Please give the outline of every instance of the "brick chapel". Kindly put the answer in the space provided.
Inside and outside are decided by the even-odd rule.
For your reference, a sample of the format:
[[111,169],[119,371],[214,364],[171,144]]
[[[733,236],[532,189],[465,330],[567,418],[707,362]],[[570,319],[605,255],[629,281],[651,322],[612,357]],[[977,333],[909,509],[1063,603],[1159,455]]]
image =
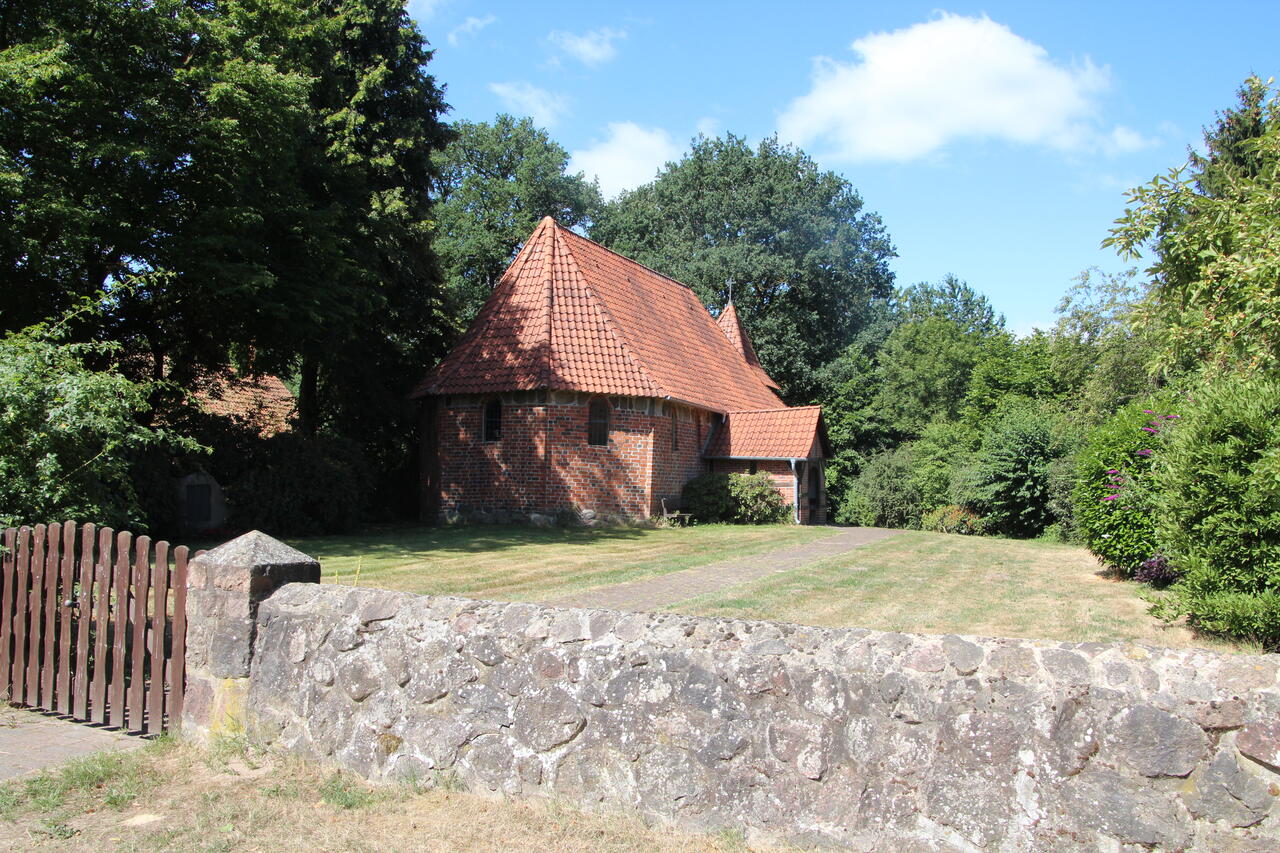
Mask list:
[[768,473],[798,523],[826,522],[824,462],[830,454],[819,406],[787,407],[778,395],[779,388],[761,366],[732,302],[714,319],[689,287],[598,245],[546,217],[537,226],[460,342],[417,386],[412,397],[422,400],[422,491],[424,519],[431,520],[480,512],[545,513],[577,509],[637,518],[661,514],[663,498],[673,507],[687,481],[705,472]]

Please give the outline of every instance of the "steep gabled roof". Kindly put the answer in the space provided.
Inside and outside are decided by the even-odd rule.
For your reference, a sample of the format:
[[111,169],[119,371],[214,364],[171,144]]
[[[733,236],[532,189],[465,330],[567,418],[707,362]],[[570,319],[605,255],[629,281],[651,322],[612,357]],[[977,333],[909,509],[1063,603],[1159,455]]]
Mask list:
[[717,319],[717,323],[731,344],[757,373],[759,378],[769,387],[777,391],[781,388],[764,370],[759,361],[753,346],[733,303],[729,302]]
[[647,397],[669,397],[715,411],[779,407],[781,401],[755,367],[733,346],[690,288],[563,228],[548,216],[540,223],[504,275],[463,340],[416,388],[413,396],[546,389]]
[[242,377],[228,370],[192,393],[201,408],[210,414],[242,420],[254,427],[262,437],[267,438],[289,429],[291,419],[296,412],[296,401],[293,395],[279,378],[270,374]]
[[826,458],[830,456],[819,405],[779,409],[730,412],[712,437],[704,455],[709,458],[734,458],[747,459],[778,458]]

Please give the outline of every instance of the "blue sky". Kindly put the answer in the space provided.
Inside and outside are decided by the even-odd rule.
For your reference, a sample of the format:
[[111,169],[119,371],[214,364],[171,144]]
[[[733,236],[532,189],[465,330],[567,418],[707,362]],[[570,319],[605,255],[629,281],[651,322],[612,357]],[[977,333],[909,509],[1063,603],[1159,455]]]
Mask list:
[[1057,300],[1087,266],[1120,271],[1126,264],[1099,244],[1124,208],[1124,190],[1185,161],[1187,145],[1200,143],[1200,128],[1235,101],[1235,90],[1248,74],[1280,75],[1280,3],[1011,3],[963,4],[849,3],[505,3],[488,0],[411,0],[410,8],[436,52],[429,70],[446,86],[451,119],[488,120],[500,112],[530,115],[573,155],[573,168],[598,177],[607,195],[651,179],[664,161],[678,158],[696,134],[733,132],[754,142],[775,132],[849,180],[883,221],[900,255],[892,264],[900,286],[954,274],[985,293],[1017,333],[1051,325]]

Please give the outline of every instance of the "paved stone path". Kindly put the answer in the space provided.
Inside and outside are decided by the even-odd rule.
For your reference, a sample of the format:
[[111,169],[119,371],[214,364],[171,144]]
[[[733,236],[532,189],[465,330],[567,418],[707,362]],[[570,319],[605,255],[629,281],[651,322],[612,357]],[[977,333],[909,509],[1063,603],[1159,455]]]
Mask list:
[[133,749],[144,745],[148,742],[142,738],[67,720],[35,711],[0,707],[0,780],[5,780],[35,772],[50,766],[105,750]]
[[896,530],[854,527],[841,529],[834,535],[798,545],[750,556],[718,562],[655,577],[577,592],[546,602],[558,606],[626,610],[651,610],[757,579],[773,573],[791,570],[819,560],[835,556],[897,534]]

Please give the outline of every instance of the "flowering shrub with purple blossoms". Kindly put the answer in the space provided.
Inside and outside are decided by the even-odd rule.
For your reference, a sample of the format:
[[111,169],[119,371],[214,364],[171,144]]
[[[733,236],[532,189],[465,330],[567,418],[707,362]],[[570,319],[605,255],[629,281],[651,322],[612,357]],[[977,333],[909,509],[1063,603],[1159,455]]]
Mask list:
[[1093,431],[1077,461],[1076,484],[1073,495],[1077,525],[1086,546],[1110,567],[1133,576],[1142,564],[1156,555],[1158,549],[1154,503],[1158,484],[1153,482],[1152,469],[1170,429],[1177,421],[1178,415],[1169,411],[1176,403],[1173,394],[1165,394],[1122,409]]

